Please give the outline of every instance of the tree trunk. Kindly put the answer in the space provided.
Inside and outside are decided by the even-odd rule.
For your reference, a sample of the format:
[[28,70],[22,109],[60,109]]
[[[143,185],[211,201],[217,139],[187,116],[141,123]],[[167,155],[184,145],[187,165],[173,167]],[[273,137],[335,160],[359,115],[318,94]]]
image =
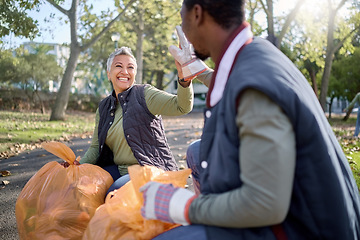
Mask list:
[[330,10],[329,11],[328,24],[327,43],[325,60],[325,64],[324,71],[322,76],[321,85],[320,99],[319,100],[321,105],[324,112],[326,111],[327,104],[326,101],[328,89],[331,70],[334,54],[333,50],[334,48],[334,28],[335,22],[334,24],[336,14],[336,10],[331,9],[331,6],[329,6]]
[[139,83],[144,83],[143,80],[143,51],[144,31],[144,9],[140,7],[139,6],[138,22],[136,50],[137,69],[136,82]]
[[346,113],[346,114],[343,119],[343,121],[349,120],[347,119],[349,118],[351,113],[352,113],[353,107],[351,108],[349,108],[347,112]]
[[278,46],[277,39],[275,35],[274,24],[273,6],[273,1],[271,0],[267,0],[267,21],[268,27],[267,31],[268,33],[267,40],[268,40],[276,46]]
[[151,84],[152,85],[153,80],[156,73],[156,70],[152,70],[154,71],[151,71],[150,77],[146,82],[147,84]]
[[160,70],[158,70],[156,76],[156,88],[157,88],[161,90],[163,90],[163,83],[164,71]]
[[326,111],[327,105],[327,101],[326,101],[328,90],[329,82],[331,71],[332,64],[333,60],[333,54],[329,52],[328,54],[328,50],[325,52],[327,52],[325,62],[325,66],[324,71],[322,77],[321,83],[320,102],[321,105],[323,110]]
[[329,114],[328,118],[331,119],[331,117],[332,111],[331,111],[334,98],[335,97],[331,97],[329,104]]
[[[273,4],[273,0],[266,0],[266,7],[263,0],[259,0],[266,14],[267,20],[267,27],[268,25],[267,32],[268,33],[267,40],[268,40],[272,43],[278,48],[280,48],[282,40],[284,37],[290,25],[290,24],[295,18],[300,8],[306,1],[307,0],[298,0],[293,10],[287,15],[283,26],[279,34],[277,35],[275,34],[274,23]],[[249,4],[252,5],[252,3]],[[252,6],[249,7],[252,8]]]
[[[327,43],[325,60],[325,64],[324,71],[322,76],[320,97],[319,101],[324,111],[326,111],[326,99],[328,90],[329,82],[333,60],[335,52],[339,49],[341,45],[346,38],[345,38],[336,46],[335,47],[334,40],[335,18],[338,11],[345,3],[348,0],[341,0],[341,2],[334,8],[332,8],[332,4],[331,6],[332,1],[328,0],[329,8],[328,24]],[[349,37],[350,35],[346,36]]]
[[317,97],[319,96],[318,93],[318,89],[316,81],[316,72],[312,69],[307,69],[310,77],[311,78],[312,86],[314,92]]
[[279,49],[281,44],[281,43],[291,23],[295,18],[298,12],[301,7],[306,1],[307,0],[298,0],[294,8],[287,16],[284,24],[282,27],[281,31],[276,39],[276,45]]
[[42,100],[38,92],[38,90],[35,90],[34,93],[38,98],[40,103],[40,109],[42,114],[45,114],[46,112],[46,110]]
[[58,94],[57,92],[55,103],[52,108],[52,112],[51,114],[50,121],[61,120],[65,120],[65,113],[68,103],[71,87],[72,81],[77,64],[78,58],[80,54],[80,48],[76,45],[71,43],[70,57],[64,74],[62,80]]

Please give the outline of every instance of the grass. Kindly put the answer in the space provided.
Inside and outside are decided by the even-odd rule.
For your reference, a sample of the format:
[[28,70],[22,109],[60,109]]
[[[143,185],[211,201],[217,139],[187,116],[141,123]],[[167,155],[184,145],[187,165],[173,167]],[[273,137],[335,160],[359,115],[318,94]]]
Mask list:
[[356,123],[356,115],[352,115],[347,121],[343,121],[341,116],[337,116],[329,120],[329,121],[336,136],[347,158],[351,168],[358,187],[360,190],[360,138],[352,137],[354,132]]
[[17,154],[25,150],[30,150],[39,147],[40,143],[44,141],[55,140],[65,141],[75,137],[80,137],[87,134],[92,135],[94,127],[95,114],[93,113],[73,112],[66,115],[66,121],[49,121],[50,115],[48,114],[35,113],[31,112],[20,112],[0,111],[0,158],[6,158]]

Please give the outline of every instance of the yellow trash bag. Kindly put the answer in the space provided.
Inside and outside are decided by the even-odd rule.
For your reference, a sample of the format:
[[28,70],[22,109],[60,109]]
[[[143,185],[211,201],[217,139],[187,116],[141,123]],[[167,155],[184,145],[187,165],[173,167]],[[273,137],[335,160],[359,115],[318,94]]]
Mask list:
[[104,203],[106,192],[113,182],[111,175],[103,169],[97,166],[89,164],[74,165],[75,155],[71,149],[64,144],[57,142],[42,143],[42,145],[46,150],[63,159],[70,165],[66,168],[55,161],[45,164],[26,184],[19,195],[16,204],[16,218],[20,240],[33,239],[43,240],[48,239],[54,240],[67,239],[82,239],[83,234],[90,220],[93,216],[97,207]]
[[98,208],[94,216],[90,221],[84,235],[83,240],[100,240],[98,239],[115,240],[123,239],[132,240],[148,240],[172,228],[179,226],[178,224],[172,224],[156,220],[147,220],[142,217],[141,212],[141,208],[143,204],[143,198],[139,188],[149,181],[154,181],[164,183],[171,183],[177,187],[184,187],[192,170],[188,169],[177,171],[164,171],[155,167],[134,165],[129,167],[128,169],[131,180],[119,189],[109,193],[106,198],[105,203]]

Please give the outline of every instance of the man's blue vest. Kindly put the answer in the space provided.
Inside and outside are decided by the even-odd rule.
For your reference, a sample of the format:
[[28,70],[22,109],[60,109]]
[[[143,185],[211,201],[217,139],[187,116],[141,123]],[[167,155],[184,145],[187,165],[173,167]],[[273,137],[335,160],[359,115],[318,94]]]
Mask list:
[[[210,111],[204,116],[212,115],[205,121],[200,150],[200,161],[207,161],[208,165],[200,179],[201,192],[205,194],[226,192],[242,186],[239,176],[241,172],[239,164],[239,147],[241,140],[238,136],[238,129],[235,121],[237,112],[237,103],[239,95],[246,89],[251,88],[260,91],[281,107],[292,123],[296,139],[296,164],[293,189],[289,211],[286,218],[280,227],[290,240],[327,239],[341,240],[359,238],[359,193],[347,160],[337,140],[313,91],[307,81],[290,60],[269,42],[256,37],[253,42],[243,48],[238,56],[231,72],[221,100],[213,107],[205,111]],[[273,226],[246,229],[222,228],[208,226],[207,230],[209,239],[275,239]]]
[[[161,116],[154,116],[147,107],[144,94],[144,89],[146,85],[134,85],[129,89],[119,94],[118,98],[123,111],[123,127],[125,137],[135,157],[140,165],[152,165],[165,170],[178,170],[177,165],[168,145],[164,130]],[[99,105],[99,116],[100,116],[98,128],[99,150],[100,154],[96,164],[100,166],[105,166],[114,164],[113,159],[113,154],[109,147],[105,144],[107,133],[113,122],[115,117],[116,101],[115,92],[101,101]]]

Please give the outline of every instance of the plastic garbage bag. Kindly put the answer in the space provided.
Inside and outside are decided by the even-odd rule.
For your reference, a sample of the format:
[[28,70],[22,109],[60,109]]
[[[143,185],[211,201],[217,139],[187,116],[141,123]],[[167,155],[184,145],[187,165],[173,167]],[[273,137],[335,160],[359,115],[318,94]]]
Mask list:
[[88,164],[74,165],[75,155],[72,150],[63,143],[55,142],[43,143],[43,147],[48,151],[61,158],[70,165],[66,168],[55,161],[45,164],[26,184],[19,195],[16,204],[16,217],[18,230],[20,239],[37,239],[41,240],[48,239],[82,239],[83,234],[90,220],[93,216],[97,207],[104,203],[106,192],[113,182],[111,175],[103,169],[95,165]]
[[164,171],[155,167],[134,165],[128,168],[130,178],[129,182],[119,189],[109,193],[106,198],[105,203],[98,208],[94,216],[90,221],[84,235],[83,240],[95,240],[102,239],[111,240],[128,239],[126,240],[134,239],[141,240],[150,239],[172,228],[179,226],[178,224],[172,224],[156,220],[147,220],[142,217],[141,212],[141,208],[143,204],[143,198],[139,188],[149,181],[155,181],[163,183],[171,183],[177,187],[184,187],[192,170],[188,169],[177,171]]

